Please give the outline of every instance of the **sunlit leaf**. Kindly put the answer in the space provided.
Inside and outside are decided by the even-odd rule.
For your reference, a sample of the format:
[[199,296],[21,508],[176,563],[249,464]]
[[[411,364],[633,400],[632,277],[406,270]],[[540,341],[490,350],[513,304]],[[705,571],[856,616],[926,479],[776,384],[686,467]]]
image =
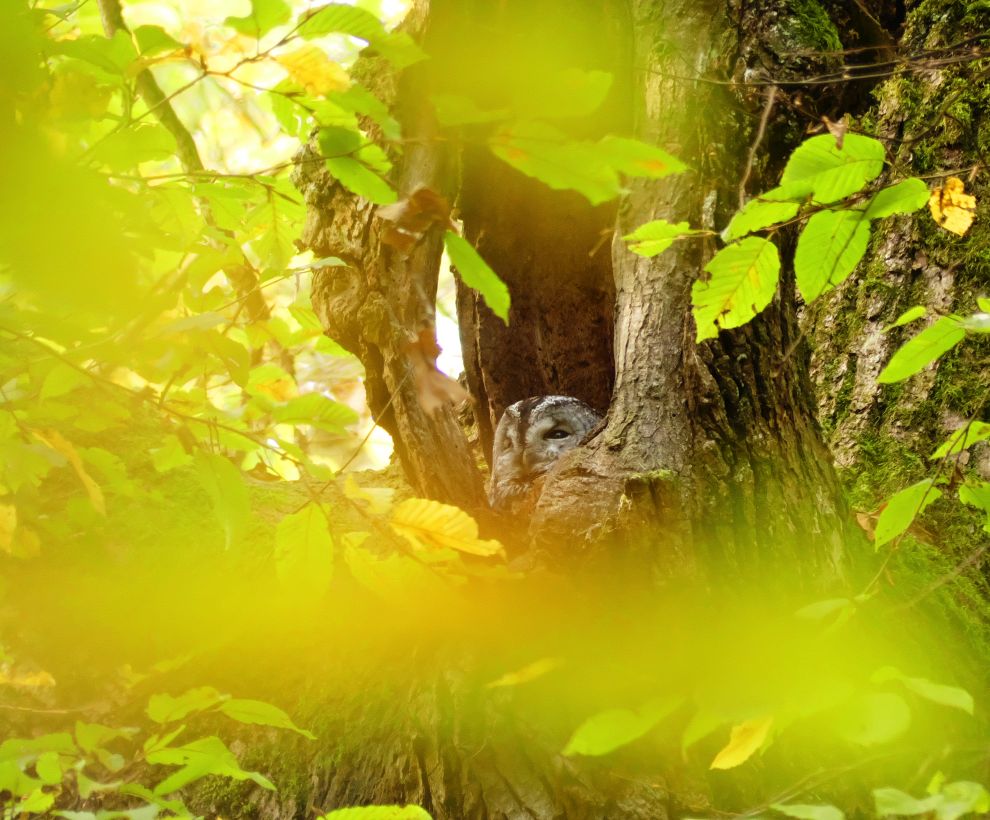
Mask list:
[[199,687],[188,691],[178,697],[165,694],[155,694],[150,697],[146,710],[149,718],[157,723],[168,723],[180,720],[193,713],[210,709],[223,701],[227,696],[222,694],[212,687]]
[[502,545],[496,540],[479,540],[477,523],[465,512],[457,507],[422,498],[411,498],[401,502],[394,507],[389,523],[393,530],[425,551],[451,549],[479,556],[490,556],[502,553]]
[[662,219],[657,219],[641,225],[629,234],[625,235],[623,239],[630,243],[629,249],[640,256],[652,257],[661,253],[673,244],[677,237],[699,233],[690,228],[688,222],[672,223]]
[[250,780],[268,790],[275,790],[274,786],[268,779],[257,773],[241,769],[234,755],[219,738],[212,736],[197,740],[180,747],[160,749],[147,755],[147,762],[158,765],[175,765],[181,768],[156,785],[153,791],[158,795],[170,794],[207,775],[217,775],[238,780]]
[[733,216],[722,237],[725,241],[729,241],[740,238],[752,232],[757,231],[772,225],[792,219],[797,214],[801,203],[774,199],[776,193],[772,191],[751,200]]
[[242,723],[269,726],[286,729],[296,732],[311,740],[315,740],[316,736],[310,732],[299,728],[284,711],[266,702],[247,699],[234,699],[225,700],[220,706],[219,711],[229,717]]
[[36,438],[61,455],[69,462],[86,491],[93,508],[102,515],[106,515],[106,506],[102,489],[87,471],[77,450],[68,440],[57,431],[53,430],[46,430],[45,432],[33,431]]
[[889,499],[880,514],[876,527],[874,538],[876,547],[878,548],[906,531],[916,517],[928,506],[942,495],[941,491],[935,487],[932,479],[925,479],[898,492]]
[[552,658],[542,658],[527,665],[513,672],[507,673],[492,681],[487,684],[487,688],[497,688],[515,686],[539,679],[563,664],[563,659],[550,657]]
[[413,805],[400,806],[396,805],[379,805],[338,809],[321,816],[318,820],[431,820],[431,815],[419,806]]
[[449,229],[444,235],[444,243],[451,261],[463,282],[469,287],[477,291],[494,314],[507,324],[510,304],[510,295],[507,287],[469,242]]
[[959,487],[959,498],[962,503],[975,507],[983,511],[986,515],[983,527],[984,532],[990,533],[990,482],[968,482]]
[[574,190],[582,194],[594,205],[617,197],[622,191],[618,176],[606,157],[599,153],[593,143],[572,140],[558,130],[543,123],[522,121],[500,130],[490,140],[490,147],[494,154],[511,166],[557,190]]
[[615,709],[601,712],[589,718],[576,729],[563,751],[564,755],[602,756],[630,743],[644,735],[677,708],[683,701],[678,697],[658,699],[647,704],[639,710]]
[[685,171],[687,166],[672,155],[656,146],[634,139],[615,136],[606,136],[596,145],[596,153],[600,156],[616,171],[631,177],[656,179]]
[[834,202],[859,191],[871,180],[877,177],[883,169],[884,155],[883,144],[876,139],[856,134],[847,134],[841,149],[836,146],[836,140],[830,135],[823,134],[807,140],[793,151],[781,178],[781,188],[790,196],[800,197],[812,194],[815,200],[822,203]]
[[348,426],[358,422],[358,416],[350,407],[335,401],[319,393],[308,393],[290,399],[272,410],[272,416],[279,422],[293,424],[305,424],[333,432],[344,432]]
[[927,308],[919,304],[908,309],[898,316],[895,321],[883,329],[884,333],[894,328],[902,326],[914,321],[927,315]]
[[810,302],[845,280],[864,256],[870,239],[870,223],[861,210],[826,210],[815,214],[810,218],[800,235],[794,259],[794,264],[798,285],[806,302]]
[[755,237],[748,237],[721,250],[704,268],[711,275],[708,281],[696,281],[692,289],[692,298],[698,341],[716,337],[719,330],[738,327],[748,322],[768,305],[776,292],[780,268],[780,261],[776,246],[767,240]]
[[225,457],[212,453],[200,452],[195,455],[195,465],[198,478],[211,501],[216,515],[224,531],[226,548],[230,549],[242,535],[250,515],[250,507],[247,490],[239,470]]
[[985,440],[990,439],[990,423],[974,420],[965,424],[955,432],[932,453],[930,459],[940,459],[959,452],[970,447],[974,444]]
[[350,82],[347,72],[337,63],[332,61],[322,49],[314,45],[307,44],[293,51],[277,55],[275,59],[286,69],[290,76],[310,94],[319,97],[326,96],[332,92],[346,90]]
[[310,503],[298,512],[285,516],[279,523],[276,532],[275,565],[279,580],[289,589],[314,597],[323,594],[329,585],[333,574],[334,543],[329,530],[326,517],[317,504]]
[[830,724],[837,734],[850,742],[864,746],[869,746],[888,743],[898,738],[908,729],[911,719],[911,712],[905,701],[900,696],[888,693],[868,693],[857,697],[837,711]]
[[273,28],[287,22],[291,16],[291,7],[283,0],[250,0],[251,6],[251,13],[244,17],[229,17],[223,22],[240,33],[260,39],[265,34]]
[[10,554],[12,551],[14,540],[14,534],[17,527],[17,507],[13,504],[4,502],[0,502],[0,551]]
[[971,715],[974,713],[974,701],[972,695],[962,688],[936,683],[924,678],[906,676],[894,667],[884,667],[876,672],[872,677],[873,682],[882,683],[893,680],[897,681],[916,694],[935,703],[959,709]]
[[720,750],[710,765],[710,769],[729,769],[741,765],[760,749],[765,743],[774,720],[771,716],[746,721],[731,728],[729,743]]
[[865,209],[865,214],[868,219],[880,218],[896,214],[907,214],[918,210],[925,205],[929,198],[929,192],[927,184],[922,180],[915,178],[909,178],[889,187],[882,189],[872,197]]
[[950,350],[965,337],[965,332],[956,318],[943,316],[916,335],[895,352],[891,359],[876,380],[881,383],[892,383],[904,380],[918,372]]

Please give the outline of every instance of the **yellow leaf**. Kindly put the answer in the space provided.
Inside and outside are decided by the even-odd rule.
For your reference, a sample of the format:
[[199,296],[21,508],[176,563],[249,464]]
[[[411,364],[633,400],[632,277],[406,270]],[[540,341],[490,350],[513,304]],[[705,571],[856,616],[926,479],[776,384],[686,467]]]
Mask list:
[[976,204],[975,197],[964,193],[964,182],[957,177],[949,177],[943,186],[934,189],[929,200],[929,206],[933,219],[943,228],[961,236],[965,234],[974,220]]
[[728,769],[733,768],[743,763],[757,751],[764,743],[773,722],[773,717],[769,716],[744,722],[732,727],[729,742],[716,756],[711,765],[710,769]]
[[87,472],[81,458],[73,445],[59,433],[53,430],[48,430],[43,433],[36,431],[32,432],[42,443],[64,456],[73,468],[84,487],[94,508],[102,515],[106,515],[105,501],[102,490],[96,482]]
[[465,512],[457,507],[426,499],[412,498],[399,503],[393,511],[390,523],[393,530],[421,548],[428,550],[452,549],[480,556],[491,556],[502,552],[502,545],[496,540],[479,540],[477,523]]
[[4,503],[0,503],[0,550],[8,553],[12,553],[14,535],[17,525],[17,512],[16,507],[12,504]]
[[324,96],[332,92],[346,90],[350,84],[349,76],[340,65],[329,59],[322,49],[312,44],[308,44],[294,51],[284,54],[277,55],[275,59],[282,65],[293,79],[302,85],[309,94],[316,96]]
[[514,672],[506,674],[487,684],[487,688],[507,687],[529,682],[542,676],[562,665],[563,659],[551,657],[540,659],[521,668]]
[[382,515],[388,511],[391,505],[395,490],[390,488],[362,487],[357,483],[352,474],[348,474],[345,479],[344,486],[344,495],[349,499],[367,503],[369,512],[378,515]]

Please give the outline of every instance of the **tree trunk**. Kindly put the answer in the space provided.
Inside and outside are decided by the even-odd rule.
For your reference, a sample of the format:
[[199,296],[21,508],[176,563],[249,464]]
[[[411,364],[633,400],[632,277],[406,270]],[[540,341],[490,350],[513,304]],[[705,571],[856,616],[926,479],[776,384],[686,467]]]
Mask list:
[[[806,350],[800,332],[786,236],[782,285],[772,305],[751,324],[696,346],[689,291],[716,247],[711,239],[683,241],[655,259],[629,254],[619,236],[658,216],[718,231],[743,199],[774,185],[787,155],[822,114],[837,119],[861,90],[800,81],[839,67],[839,35],[853,43],[876,40],[884,31],[862,3],[842,4],[831,18],[815,0],[738,4],[724,0],[601,0],[587,18],[608,27],[607,47],[595,64],[619,72],[606,118],[571,123],[572,135],[593,135],[634,123],[635,134],[673,152],[693,170],[659,182],[636,183],[620,208],[608,256],[601,241],[613,215],[608,207],[591,208],[572,195],[548,192],[474,148],[464,150],[459,196],[465,231],[511,288],[514,310],[505,329],[465,290],[458,300],[468,379],[486,448],[495,417],[508,403],[533,393],[565,392],[580,396],[603,409],[610,389],[607,423],[591,442],[565,457],[546,483],[530,532],[541,553],[567,570],[616,558],[653,582],[689,574],[757,578],[764,584],[801,582],[808,590],[835,586],[846,570],[845,546],[855,537],[815,416]],[[606,765],[560,757],[567,734],[473,683],[471,659],[439,655],[429,675],[404,678],[392,692],[370,689],[337,709],[361,729],[360,738],[340,745],[333,766],[316,765],[297,807],[416,801],[438,818],[660,818],[704,805],[691,785],[659,786],[669,769],[631,777]],[[458,501],[450,476],[465,476],[466,451],[448,413],[437,422],[424,417],[407,385],[401,342],[432,309],[440,238],[427,236],[414,265],[399,264],[377,238],[373,208],[342,193],[318,173],[306,183],[311,215],[305,241],[319,253],[354,261],[355,281],[340,287],[333,269],[320,275],[313,300],[331,335],[360,356],[368,371],[370,403],[391,433],[416,490]],[[529,33],[522,1],[496,4],[433,4],[431,26],[449,26],[434,44],[460,40],[486,54],[469,27],[480,18],[495,43]],[[436,143],[414,142],[401,161],[401,192],[420,182],[453,194],[453,161]],[[477,76],[469,49],[457,51],[465,77]],[[536,3],[535,20],[556,4]],[[563,24],[546,43],[568,38]]]
[[[986,295],[990,272],[990,224],[979,218],[963,239],[937,226],[926,210],[879,224],[865,259],[850,278],[808,312],[805,325],[814,345],[813,375],[819,398],[819,414],[837,462],[853,485],[853,501],[867,510],[883,497],[917,479],[929,469],[922,459],[967,419],[986,419],[989,395],[973,374],[985,365],[990,348],[986,339],[969,339],[934,365],[904,383],[889,386],[877,384],[877,377],[895,350],[938,314],[976,312],[975,296]],[[990,198],[985,167],[990,146],[990,75],[985,60],[968,59],[965,47],[946,50],[952,44],[979,42],[990,26],[990,10],[945,0],[910,5],[899,44],[903,54],[930,53],[920,71],[900,71],[877,89],[877,103],[866,115],[871,130],[888,142],[893,177],[923,176],[940,185],[946,175],[960,176],[980,203]],[[932,319],[884,332],[899,314],[913,305],[925,305]],[[979,445],[970,452],[979,473],[990,479],[990,447]]]

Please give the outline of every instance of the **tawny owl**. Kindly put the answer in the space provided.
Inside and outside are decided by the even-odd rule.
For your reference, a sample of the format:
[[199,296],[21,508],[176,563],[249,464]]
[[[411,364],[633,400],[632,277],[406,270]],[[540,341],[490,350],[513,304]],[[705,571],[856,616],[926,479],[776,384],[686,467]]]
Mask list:
[[515,403],[506,409],[498,423],[494,436],[492,467],[489,489],[489,501],[492,508],[499,512],[514,512],[530,499],[534,486],[563,453],[577,446],[601,419],[600,415],[588,405],[576,398],[557,395],[532,397]]

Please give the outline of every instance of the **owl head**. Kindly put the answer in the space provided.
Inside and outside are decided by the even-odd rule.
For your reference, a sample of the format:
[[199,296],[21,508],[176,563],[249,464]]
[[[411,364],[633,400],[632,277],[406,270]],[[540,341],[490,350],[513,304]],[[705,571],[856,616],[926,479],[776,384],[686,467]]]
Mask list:
[[532,397],[515,403],[506,409],[497,426],[494,439],[490,493],[493,507],[498,508],[500,499],[525,490],[533,481],[547,472],[562,454],[578,445],[600,420],[599,414],[579,399],[566,396],[553,395]]

